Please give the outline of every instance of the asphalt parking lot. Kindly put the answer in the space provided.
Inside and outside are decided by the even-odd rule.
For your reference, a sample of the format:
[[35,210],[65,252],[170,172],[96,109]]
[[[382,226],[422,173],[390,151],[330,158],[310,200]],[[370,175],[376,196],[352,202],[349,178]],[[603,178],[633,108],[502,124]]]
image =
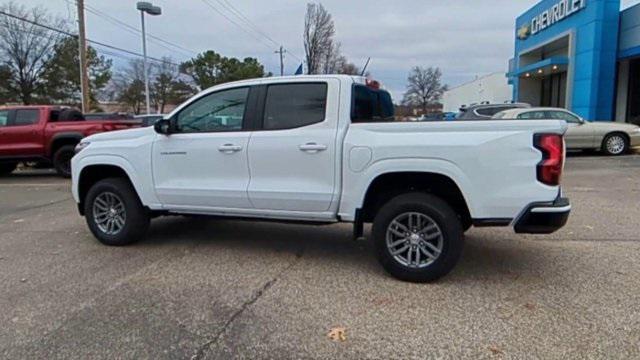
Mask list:
[[[563,188],[574,204],[569,224],[557,234],[541,237],[515,235],[508,229],[473,229],[467,234],[465,251],[457,268],[439,283],[424,285],[402,283],[388,276],[376,262],[368,241],[353,242],[349,225],[311,226],[173,217],[154,220],[148,239],[124,249],[101,246],[90,234],[71,199],[68,180],[59,179],[45,171],[15,174],[0,181],[0,358],[152,358],[359,358],[639,358],[640,350],[640,155],[617,158],[577,155],[568,159]],[[333,328],[344,328],[345,341],[333,341],[326,336]]]

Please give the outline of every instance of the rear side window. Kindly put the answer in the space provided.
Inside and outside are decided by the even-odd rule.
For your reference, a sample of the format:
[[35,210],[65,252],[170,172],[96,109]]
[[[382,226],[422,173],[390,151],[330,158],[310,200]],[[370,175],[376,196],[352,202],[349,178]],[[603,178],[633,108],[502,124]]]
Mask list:
[[569,113],[562,111],[547,111],[547,115],[545,116],[551,119],[555,119],[564,120],[568,123],[580,123],[580,119],[577,117]]
[[518,115],[518,119],[524,119],[528,120],[535,119],[546,119],[545,112],[539,111],[531,111],[529,112],[522,113]]
[[0,127],[4,127],[7,126],[8,121],[9,113],[8,111],[0,111]]
[[279,130],[297,128],[319,123],[324,121],[326,113],[327,95],[327,83],[297,83],[295,84],[277,84],[268,86],[264,110],[263,127],[267,130]]
[[353,101],[351,119],[353,123],[382,122],[390,122],[394,121],[394,107],[391,96],[387,91],[372,89],[368,87],[360,85],[353,86]]
[[476,113],[479,115],[490,117],[502,111],[512,109],[509,107],[487,107],[485,108],[481,108],[476,110]]
[[17,126],[21,126],[37,124],[39,119],[39,110],[35,109],[23,109],[21,110],[16,110],[15,118],[13,124],[13,125]]

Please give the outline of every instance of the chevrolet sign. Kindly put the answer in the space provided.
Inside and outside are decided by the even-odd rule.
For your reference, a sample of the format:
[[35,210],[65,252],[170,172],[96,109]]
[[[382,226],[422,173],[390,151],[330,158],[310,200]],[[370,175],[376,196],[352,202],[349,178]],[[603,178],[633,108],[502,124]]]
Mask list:
[[560,1],[548,9],[533,18],[530,24],[526,24],[518,29],[517,35],[520,40],[526,40],[530,35],[534,35],[548,28],[574,14],[586,8],[587,4],[587,0],[560,0]]

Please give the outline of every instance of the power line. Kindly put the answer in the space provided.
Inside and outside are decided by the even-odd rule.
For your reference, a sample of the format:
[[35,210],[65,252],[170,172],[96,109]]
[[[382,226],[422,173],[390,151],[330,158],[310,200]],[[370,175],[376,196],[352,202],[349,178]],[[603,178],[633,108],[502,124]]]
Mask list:
[[[248,25],[252,30],[266,39],[272,43],[276,46],[283,46],[273,39],[273,38],[263,31],[251,20],[227,0],[214,0],[217,2],[225,8],[225,9]],[[293,53],[289,51],[290,55],[300,61],[304,61],[297,56]]]
[[[20,21],[26,22],[39,27],[70,37],[78,38],[78,35],[67,31],[62,30],[43,24],[21,17],[11,14],[5,12],[0,10],[0,15],[2,15],[13,18]],[[128,54],[139,57],[143,57],[143,54],[138,53],[133,51],[121,48],[101,42],[93,40],[87,39],[86,41],[92,44],[110,49],[115,50]],[[179,64],[164,60],[153,57],[147,56],[148,59],[158,62],[170,64],[176,66],[180,66]]]
[[[249,30],[247,29],[247,25],[244,26],[231,18],[226,14],[219,9],[212,3],[208,0],[201,0],[214,11],[239,28],[253,38],[270,49],[272,49],[272,45],[267,43],[261,38],[255,35],[254,33],[261,35],[271,42],[277,45],[275,46],[280,46],[277,42],[267,35],[258,29],[253,26],[254,28],[249,27]],[[224,7],[230,12],[237,17],[239,17],[239,15],[232,11],[230,11],[228,7]],[[295,54],[291,53],[292,56],[300,61],[302,61],[299,57],[295,56]],[[240,12],[236,8],[236,12]],[[221,1],[215,0],[219,3]]]
[[[106,20],[114,23],[118,24],[123,27],[129,29],[137,34],[141,34],[141,30],[138,29],[124,22],[90,6],[86,5],[87,10],[97,16],[101,17]],[[184,47],[149,33],[146,33],[147,37],[152,39],[156,41],[173,47],[182,51],[190,56],[197,54],[197,52]],[[156,44],[173,51],[174,50],[160,44]]]
[[220,10],[207,0],[202,0],[204,3],[221,16],[225,18],[228,21],[235,25],[242,30],[247,34],[252,37],[259,42],[264,45],[269,49],[271,50],[271,45],[266,43],[262,39],[258,37],[241,25],[232,19]]
[[[122,21],[106,13],[101,11],[94,7],[85,4],[85,10],[99,17],[108,22],[117,26],[130,33],[138,36],[141,35],[141,30]],[[152,39],[151,41],[165,49],[171,51],[176,51],[177,48],[186,55],[190,57],[197,53],[197,52],[186,48],[182,46],[159,37],[152,34],[146,33],[147,37]],[[62,0],[69,4],[73,3],[78,0]],[[168,47],[162,44],[170,45],[172,48]]]
[[277,46],[281,45],[277,41],[273,40],[270,36],[262,31],[249,19],[241,12],[231,4],[227,1],[215,0],[217,2],[221,5],[228,11],[233,14],[237,17],[244,22],[257,33],[264,37],[269,41],[270,41]]

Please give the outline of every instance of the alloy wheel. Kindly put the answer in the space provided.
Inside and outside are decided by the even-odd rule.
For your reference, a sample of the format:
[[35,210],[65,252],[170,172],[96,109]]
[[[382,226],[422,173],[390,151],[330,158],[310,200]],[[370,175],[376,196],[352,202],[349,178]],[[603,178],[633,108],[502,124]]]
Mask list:
[[625,139],[621,136],[617,135],[613,135],[608,138],[605,145],[607,149],[608,152],[615,155],[621,154],[625,149],[626,144]]
[[124,228],[126,221],[126,212],[124,204],[118,195],[111,192],[102,192],[94,199],[93,206],[93,218],[96,225],[102,232],[108,235],[116,235]]
[[387,227],[386,238],[387,249],[396,261],[405,266],[418,269],[424,268],[432,264],[442,254],[444,241],[443,235],[441,230],[437,223],[430,217],[424,214],[416,212],[407,212],[399,215],[392,220]]

